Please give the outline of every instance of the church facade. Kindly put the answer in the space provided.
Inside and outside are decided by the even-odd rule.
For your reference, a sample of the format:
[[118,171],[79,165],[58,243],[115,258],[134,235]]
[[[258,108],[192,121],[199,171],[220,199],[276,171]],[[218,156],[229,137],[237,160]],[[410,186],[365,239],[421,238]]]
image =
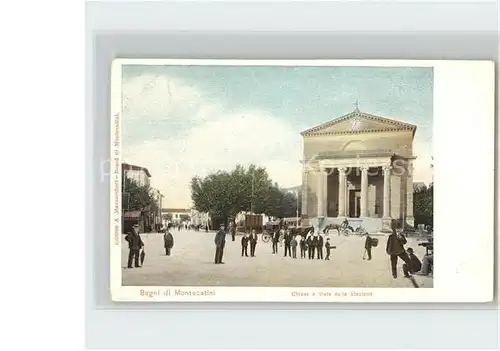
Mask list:
[[371,233],[390,231],[391,221],[396,220],[401,224],[414,226],[413,209],[413,143],[417,126],[392,119],[361,112],[357,107],[353,112],[309,129],[302,132],[303,142],[302,221],[304,226],[313,225],[321,228],[328,224],[339,224],[347,218],[353,227],[361,226]]

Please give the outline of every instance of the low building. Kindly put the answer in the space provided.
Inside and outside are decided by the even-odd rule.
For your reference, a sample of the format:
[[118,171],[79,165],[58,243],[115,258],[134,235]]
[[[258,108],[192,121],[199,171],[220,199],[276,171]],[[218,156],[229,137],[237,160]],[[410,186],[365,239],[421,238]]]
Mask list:
[[162,215],[163,219],[167,221],[167,223],[182,223],[186,224],[191,221],[190,220],[191,209],[181,208],[162,208]]
[[200,212],[196,210],[192,209],[190,211],[190,220],[192,225],[204,227],[211,224],[211,219],[208,212]]
[[139,233],[147,233],[152,231],[152,218],[149,211],[142,211],[136,210],[138,211],[125,211],[123,215],[122,232],[126,234],[132,231],[132,227],[136,224],[139,225]]

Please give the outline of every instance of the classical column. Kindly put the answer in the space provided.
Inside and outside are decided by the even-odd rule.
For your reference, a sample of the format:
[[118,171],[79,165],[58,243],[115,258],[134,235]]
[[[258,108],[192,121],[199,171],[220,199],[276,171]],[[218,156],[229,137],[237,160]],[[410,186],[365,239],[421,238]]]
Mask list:
[[383,204],[383,217],[386,218],[390,218],[391,216],[390,204],[391,190],[390,186],[391,182],[391,167],[389,166],[385,166],[383,167],[384,175],[384,183]]
[[366,166],[361,166],[361,200],[361,206],[360,217],[367,217],[368,215],[368,167]]
[[307,209],[308,205],[308,171],[304,169],[303,174],[303,178],[302,193],[302,197],[301,214],[306,217],[308,213]]
[[346,215],[346,200],[345,196],[346,192],[346,168],[344,167],[340,167],[339,169],[338,167],[339,179],[339,187],[338,191],[339,195],[338,214],[338,217],[345,217]]
[[326,217],[327,213],[326,209],[327,203],[327,173],[324,168],[320,168],[317,173],[317,200],[318,198],[317,206],[318,204],[317,215],[319,217]]
[[410,161],[409,160],[408,167],[407,178],[406,182],[407,188],[406,214],[406,223],[407,223],[413,227],[414,225],[413,201],[413,171],[414,171],[412,162]]

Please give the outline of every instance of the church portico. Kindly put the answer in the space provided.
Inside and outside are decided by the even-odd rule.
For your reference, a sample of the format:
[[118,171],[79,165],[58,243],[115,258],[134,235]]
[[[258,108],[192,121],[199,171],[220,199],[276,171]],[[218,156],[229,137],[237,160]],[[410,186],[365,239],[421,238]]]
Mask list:
[[[393,219],[403,220],[407,225],[413,226],[413,211],[412,144],[415,126],[371,115],[367,115],[357,111],[333,121],[320,128],[316,127],[302,133],[304,140],[304,153],[305,157],[303,183],[303,222],[322,227],[330,223],[339,224],[346,218],[356,226],[355,221],[370,232],[388,232]],[[339,127],[345,121],[355,118],[358,120],[355,131],[347,131]],[[378,129],[371,125],[369,129],[363,129],[365,120],[381,123]],[[389,147],[391,133],[395,135],[396,145]],[[402,137],[406,135],[406,140],[401,146]],[[380,150],[380,146],[387,147]]]

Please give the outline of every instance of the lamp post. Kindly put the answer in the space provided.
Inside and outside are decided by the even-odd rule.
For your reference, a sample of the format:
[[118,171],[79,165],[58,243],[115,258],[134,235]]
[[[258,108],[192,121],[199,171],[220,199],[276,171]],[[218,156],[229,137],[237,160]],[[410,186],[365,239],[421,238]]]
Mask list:
[[299,225],[299,191],[297,188],[296,193],[296,226],[298,229]]

